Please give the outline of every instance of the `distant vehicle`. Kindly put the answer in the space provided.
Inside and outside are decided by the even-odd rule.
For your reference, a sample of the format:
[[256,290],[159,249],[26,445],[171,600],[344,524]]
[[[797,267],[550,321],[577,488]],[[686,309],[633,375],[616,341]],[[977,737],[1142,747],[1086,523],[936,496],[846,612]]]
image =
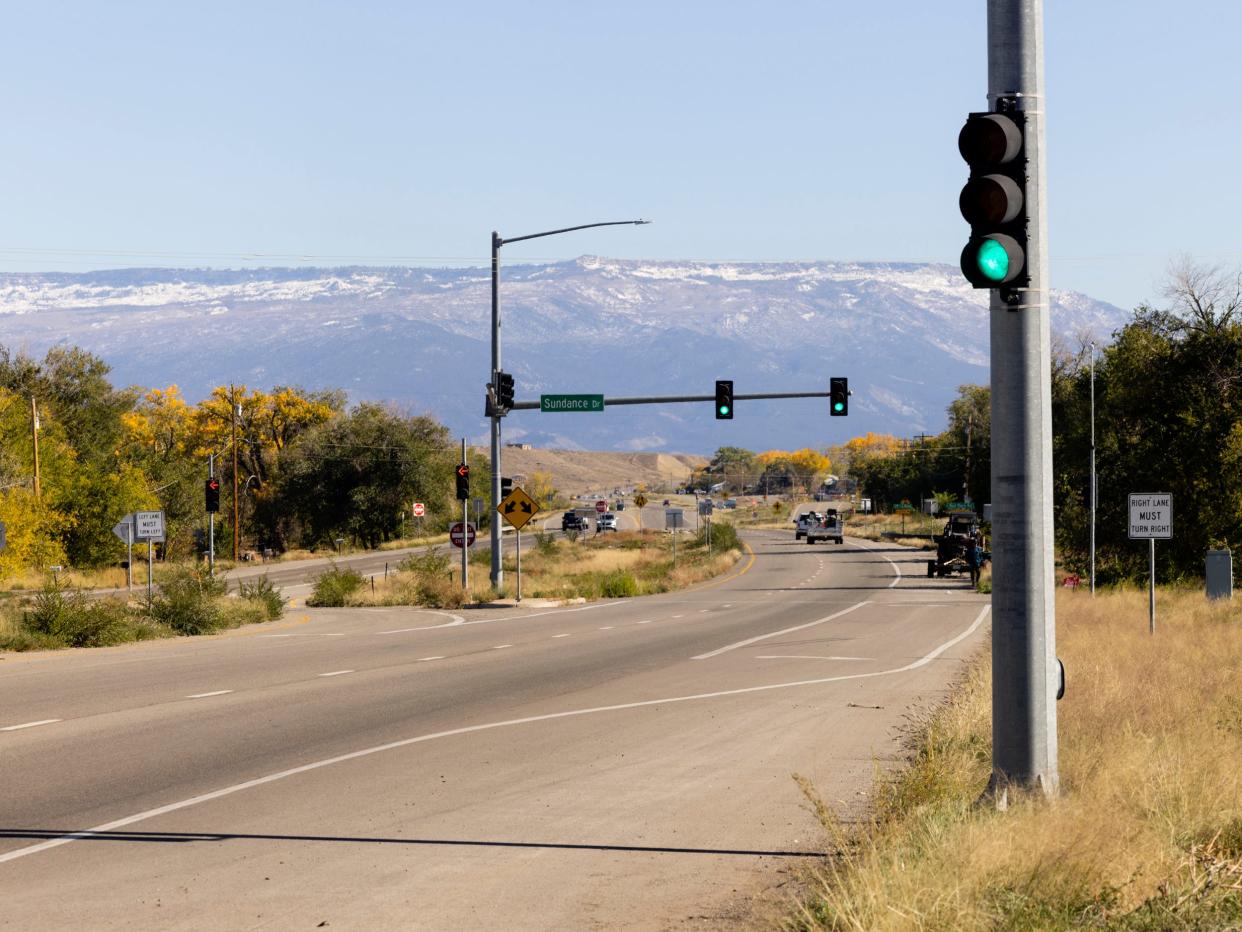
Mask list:
[[670,501],[669,499],[665,499],[664,501],[663,499],[663,506],[668,506],[670,505]]
[[992,555],[984,549],[977,517],[973,514],[956,513],[949,516],[942,534],[932,536],[937,548],[936,559],[927,561],[927,577],[945,577],[952,573],[969,572],[966,558],[966,552],[969,541],[974,539],[982,551],[980,566],[986,564]]
[[844,521],[842,516],[834,509],[828,509],[823,517],[817,522],[808,527],[805,533],[807,544],[813,544],[818,541],[830,540],[839,545],[843,544],[843,529]]
[[617,499],[614,504],[614,510],[619,511],[624,510],[625,504],[623,500]]
[[617,516],[609,511],[598,515],[596,522],[597,532],[610,531],[616,532],[618,530],[617,523]]
[[583,532],[588,530],[586,520],[581,516],[574,512],[565,512],[562,518],[562,531],[576,531]]
[[736,499],[730,499],[724,499],[721,503],[721,507],[725,509],[737,509],[737,503]]
[[808,529],[819,522],[823,516],[818,512],[814,511],[802,512],[794,519],[795,527],[795,540],[800,540],[805,536]]

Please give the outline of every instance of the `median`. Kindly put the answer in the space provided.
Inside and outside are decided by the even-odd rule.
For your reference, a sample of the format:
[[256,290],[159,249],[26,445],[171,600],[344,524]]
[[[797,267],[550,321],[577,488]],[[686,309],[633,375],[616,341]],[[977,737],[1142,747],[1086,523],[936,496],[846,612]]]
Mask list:
[[[744,548],[731,526],[715,527],[710,548],[703,535],[679,534],[674,558],[672,535],[655,531],[608,533],[570,540],[543,533],[523,535],[522,590],[523,599],[586,600],[640,596],[683,589],[725,573],[739,561]],[[351,570],[334,567],[320,576],[307,603],[311,606],[346,606],[407,605],[450,609],[469,604],[484,604],[516,595],[516,555],[511,541],[507,541],[504,556],[505,588],[498,593],[489,583],[489,554],[483,550],[470,557],[469,590],[461,586],[460,554],[429,550],[411,556],[386,577],[365,578]]]

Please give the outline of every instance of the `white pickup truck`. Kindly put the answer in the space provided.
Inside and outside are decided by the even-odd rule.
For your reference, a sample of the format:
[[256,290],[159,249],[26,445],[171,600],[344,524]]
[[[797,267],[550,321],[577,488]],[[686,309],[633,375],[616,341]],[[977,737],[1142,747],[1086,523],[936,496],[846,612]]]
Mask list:
[[795,540],[801,540],[806,534],[809,528],[818,524],[824,516],[818,512],[812,511],[800,513],[794,520],[795,526]]
[[839,545],[843,544],[843,532],[844,518],[834,509],[828,509],[819,521],[807,527],[805,534],[807,544],[813,544],[819,541],[832,541]]

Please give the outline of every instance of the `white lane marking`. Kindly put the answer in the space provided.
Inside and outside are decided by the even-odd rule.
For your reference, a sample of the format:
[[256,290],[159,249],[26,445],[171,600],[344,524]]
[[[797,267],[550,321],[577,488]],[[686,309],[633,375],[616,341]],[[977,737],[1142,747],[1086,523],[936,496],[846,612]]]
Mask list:
[[652,699],[605,706],[591,707],[473,725],[421,735],[351,752],[277,772],[151,809],[82,831],[69,833],[26,847],[0,854],[0,863],[4,863],[171,813],[291,777],[341,763],[434,740],[501,728],[587,715],[652,707],[679,702],[688,702],[892,675],[911,671],[927,664],[978,630],[990,608],[987,604],[968,628],[922,657],[904,666],[887,670],[763,685],[659,699]]
[[[902,573],[899,565],[881,552],[879,555],[892,567],[895,574],[893,581],[889,584],[887,588],[892,588],[898,585],[902,578]],[[874,548],[852,541],[848,541],[849,546],[869,552],[876,552]]]
[[677,614],[670,616],[674,619],[684,617],[684,614]]
[[61,722],[61,719],[47,719],[8,726],[0,727],[0,731],[14,731],[49,724]]
[[258,635],[262,638],[283,638],[306,637],[336,637],[345,636],[345,633],[290,633],[288,634],[276,634]]
[[460,626],[466,623],[464,617],[446,612],[432,611],[428,611],[429,614],[444,616],[450,618],[449,622],[436,625],[414,627],[377,632],[383,635],[408,632],[412,631],[433,630],[442,628]]
[[[643,620],[636,623],[638,624],[648,624],[653,623],[653,620],[649,619],[647,620]],[[673,616],[676,617],[680,617],[678,616]]]
[[565,634],[560,634],[552,636],[554,639],[561,638],[566,638],[572,635],[569,633],[563,633]]
[[424,662],[445,659],[443,655],[439,655],[435,656],[432,656],[420,658],[415,662]]
[[234,690],[219,690],[217,691],[207,692],[199,694],[193,694],[186,697],[192,699],[212,697],[232,693]]
[[329,672],[318,674],[319,677],[331,677],[353,673],[355,670],[350,669],[346,670],[342,670]]
[[809,659],[839,661],[867,661],[874,660],[874,658],[843,656],[796,655],[759,655],[756,659]]
[[706,613],[710,611],[710,609],[701,609],[699,613]]
[[514,646],[511,644],[504,644],[500,645],[496,645],[491,648],[496,650],[508,648]]
[[726,603],[721,606],[721,608],[730,608],[732,604],[733,603]]
[[822,624],[840,617],[872,603],[868,600],[864,600],[835,613],[810,622],[761,635],[737,642],[709,652],[692,657],[693,660],[702,660],[711,658],[726,652],[771,638]]

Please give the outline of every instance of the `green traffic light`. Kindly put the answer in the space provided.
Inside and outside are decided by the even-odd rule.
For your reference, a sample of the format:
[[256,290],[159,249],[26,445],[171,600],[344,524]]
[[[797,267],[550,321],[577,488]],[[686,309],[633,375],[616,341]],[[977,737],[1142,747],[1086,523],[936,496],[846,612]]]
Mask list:
[[1009,256],[1004,246],[995,239],[987,238],[980,243],[976,255],[976,265],[982,275],[990,281],[1001,282],[1007,278],[1009,271]]
[[838,401],[834,403],[833,408],[836,411],[840,411],[844,409],[844,404]]
[[721,405],[719,408],[719,413],[722,415],[728,415],[730,410],[729,405]]

